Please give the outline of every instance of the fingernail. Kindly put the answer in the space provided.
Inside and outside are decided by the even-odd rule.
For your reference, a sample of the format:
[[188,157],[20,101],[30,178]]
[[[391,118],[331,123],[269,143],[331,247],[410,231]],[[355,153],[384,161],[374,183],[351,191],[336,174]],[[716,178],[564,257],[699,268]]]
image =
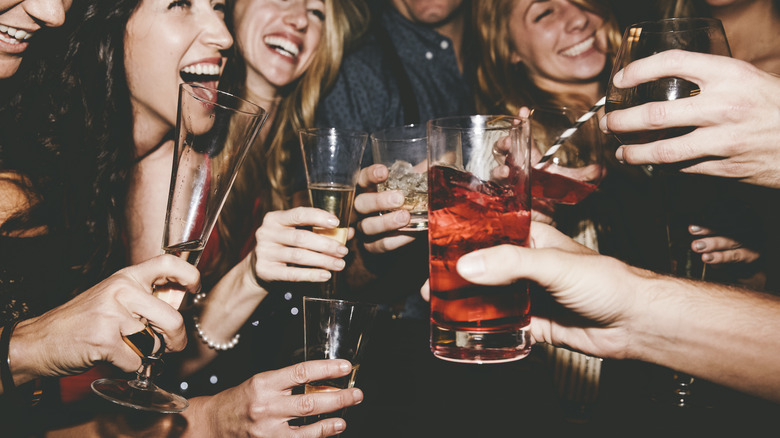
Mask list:
[[623,70],[620,70],[614,75],[612,83],[620,89],[619,84],[622,80],[623,74]]
[[623,151],[624,147],[622,146],[618,148],[615,154],[616,158],[620,163],[625,164],[625,162],[623,156]]
[[336,260],[333,265],[334,265],[336,269],[343,269],[345,265],[345,261],[341,259],[337,260]]
[[353,392],[353,400],[354,400],[356,404],[358,404],[362,402],[364,397],[362,391],[356,388],[355,388]]
[[471,276],[479,276],[485,272],[485,267],[484,262],[481,256],[477,255],[466,255],[461,257],[457,264],[457,270],[460,275],[464,277]]
[[703,261],[708,262],[713,261],[714,258],[713,255],[709,254],[703,254],[702,257]]
[[386,177],[387,173],[387,168],[384,166],[377,166],[374,170],[374,176],[378,178],[382,178]]
[[[706,244],[704,242],[698,241],[694,243],[696,251],[697,250],[703,250],[706,248]],[[708,255],[703,256],[706,257],[710,255]]]
[[607,127],[607,115],[606,115],[600,119],[599,122],[599,127],[602,132],[606,134],[609,134],[609,131]]
[[701,231],[701,227],[697,225],[690,225],[689,230],[693,233],[699,232]]
[[344,421],[342,420],[337,420],[334,425],[334,430],[337,432],[341,432],[345,430],[346,425]]
[[349,251],[347,247],[345,246],[341,246],[337,248],[337,253],[341,255],[345,255],[348,254]]
[[390,198],[390,202],[394,205],[393,206],[399,207],[403,205],[404,201],[404,196],[401,192],[396,192],[395,194],[394,192]]
[[326,221],[329,222],[327,223],[333,226],[338,226],[340,222],[337,218],[330,218]]
[[352,367],[351,363],[347,361],[342,361],[339,365],[339,367],[340,371],[344,372],[351,371]]
[[395,222],[400,225],[404,225],[408,223],[410,219],[410,215],[408,211],[404,210],[403,211],[399,211],[395,216]]
[[326,281],[330,279],[332,275],[331,274],[329,271],[322,271],[321,273],[320,271],[319,277],[321,281]]

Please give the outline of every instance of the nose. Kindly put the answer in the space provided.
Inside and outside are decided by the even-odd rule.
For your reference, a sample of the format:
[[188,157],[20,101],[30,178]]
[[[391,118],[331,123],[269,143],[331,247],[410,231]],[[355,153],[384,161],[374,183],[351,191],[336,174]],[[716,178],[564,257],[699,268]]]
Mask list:
[[566,31],[577,31],[586,28],[589,23],[589,17],[588,12],[583,9],[579,6],[567,1],[566,0],[564,8],[566,19]]
[[204,30],[203,34],[206,45],[215,46],[218,50],[223,51],[229,49],[233,44],[233,38],[224,21],[215,14],[213,17],[204,23]]
[[297,0],[290,3],[285,12],[283,20],[285,24],[292,26],[295,30],[304,30],[308,25],[308,19],[307,15],[308,13],[305,0]]
[[47,27],[56,27],[60,26],[64,23],[66,13],[72,4],[72,0],[24,0],[23,6],[26,13],[38,23]]

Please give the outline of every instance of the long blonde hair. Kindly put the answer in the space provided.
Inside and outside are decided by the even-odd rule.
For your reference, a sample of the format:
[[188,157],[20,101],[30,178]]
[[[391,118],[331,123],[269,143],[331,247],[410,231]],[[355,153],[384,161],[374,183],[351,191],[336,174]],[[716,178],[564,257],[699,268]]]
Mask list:
[[[480,0],[474,2],[473,14],[479,54],[477,60],[475,89],[477,110],[482,113],[493,113],[516,114],[521,106],[590,106],[595,102],[583,102],[584,97],[551,93],[543,90],[534,84],[525,66],[513,63],[510,58],[513,50],[510,35],[510,22],[511,14],[517,0]],[[621,35],[616,19],[607,4],[599,0],[568,0],[572,3],[603,18],[607,34],[607,62],[602,73],[605,82],[621,40]]]
[[[241,259],[243,250],[248,241],[253,241],[253,232],[266,212],[290,208],[292,204],[291,184],[293,176],[291,172],[298,163],[293,159],[299,157],[297,134],[299,129],[313,126],[316,108],[324,92],[335,80],[345,52],[366,30],[369,18],[367,6],[360,0],[325,0],[325,16],[320,43],[309,67],[299,79],[281,90],[282,97],[264,143],[253,145],[239,173],[217,224],[220,242],[219,255],[211,265],[204,268],[205,273],[220,276]],[[239,82],[239,93],[246,96],[247,90],[242,86],[246,68],[239,53],[235,54],[231,67],[231,80]],[[252,204],[259,199],[259,205]]]

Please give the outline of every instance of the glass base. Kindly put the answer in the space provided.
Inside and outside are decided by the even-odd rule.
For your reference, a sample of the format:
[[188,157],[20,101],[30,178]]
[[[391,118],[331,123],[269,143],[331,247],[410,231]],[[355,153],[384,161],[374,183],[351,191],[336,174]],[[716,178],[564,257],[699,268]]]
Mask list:
[[115,403],[134,409],[164,413],[176,413],[184,411],[189,405],[188,401],[184,398],[178,395],[170,393],[160,388],[152,383],[149,388],[143,389],[132,387],[127,380],[113,379],[100,379],[92,382],[91,387],[94,392],[100,396]]
[[482,364],[511,362],[522,359],[530,353],[531,346],[525,328],[494,332],[458,330],[431,324],[431,351],[437,358],[453,362]]

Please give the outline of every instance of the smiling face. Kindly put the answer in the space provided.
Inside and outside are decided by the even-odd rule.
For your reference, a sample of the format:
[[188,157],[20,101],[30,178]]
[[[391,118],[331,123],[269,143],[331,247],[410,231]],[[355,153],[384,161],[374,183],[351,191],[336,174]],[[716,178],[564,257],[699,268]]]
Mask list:
[[54,27],[62,25],[65,18],[65,14],[72,4],[72,0],[0,0],[0,79],[11,77],[17,71],[26,50],[36,31],[44,27]]
[[511,59],[513,63],[522,62],[533,79],[542,87],[549,89],[544,83],[572,84],[593,82],[604,68],[607,58],[606,54],[607,38],[601,17],[578,6],[567,0],[517,0],[511,14],[509,31],[513,50]]
[[128,21],[125,33],[125,67],[133,112],[134,122],[154,132],[166,132],[175,126],[177,109],[179,84],[186,82],[198,82],[210,87],[216,87],[226,59],[223,54],[232,44],[232,38],[224,23],[224,0],[143,0]]
[[323,0],[237,0],[234,9],[235,33],[238,46],[245,60],[247,69],[247,85],[255,93],[264,97],[273,98],[278,95],[279,89],[297,80],[309,67],[318,48],[323,31],[325,12],[325,4]]

